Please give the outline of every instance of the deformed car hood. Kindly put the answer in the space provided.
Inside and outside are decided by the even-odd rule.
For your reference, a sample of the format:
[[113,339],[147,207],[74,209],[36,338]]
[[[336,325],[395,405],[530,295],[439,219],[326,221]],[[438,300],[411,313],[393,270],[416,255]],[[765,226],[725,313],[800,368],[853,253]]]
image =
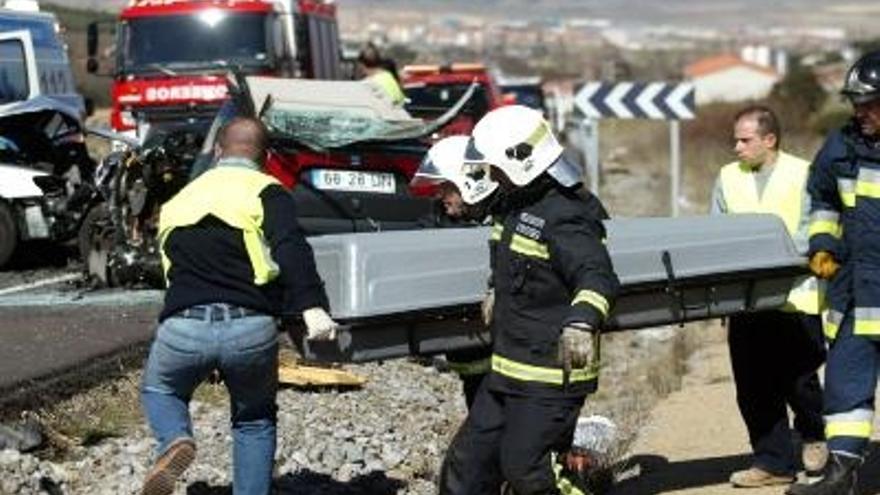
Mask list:
[[45,111],[55,111],[66,115],[78,122],[81,121],[80,112],[76,107],[66,104],[54,98],[47,96],[38,96],[33,98],[23,101],[0,105],[0,119],[20,115]]
[[475,92],[477,84],[473,84],[455,105],[437,119],[427,122],[410,116],[403,108],[394,105],[384,94],[362,81],[333,81],[285,79],[254,76],[245,78],[246,91],[256,112],[273,133],[282,135],[315,150],[337,148],[360,142],[371,141],[395,141],[419,138],[433,133],[455,118]]

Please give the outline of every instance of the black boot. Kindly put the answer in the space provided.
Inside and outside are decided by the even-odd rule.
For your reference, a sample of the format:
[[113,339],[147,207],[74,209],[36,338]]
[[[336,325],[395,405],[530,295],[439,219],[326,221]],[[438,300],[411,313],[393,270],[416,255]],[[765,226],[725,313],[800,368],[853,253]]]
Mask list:
[[856,495],[857,475],[857,469],[862,460],[857,457],[853,457],[832,453],[827,464],[822,477],[818,482],[810,484],[798,483],[791,485],[786,492],[787,495]]

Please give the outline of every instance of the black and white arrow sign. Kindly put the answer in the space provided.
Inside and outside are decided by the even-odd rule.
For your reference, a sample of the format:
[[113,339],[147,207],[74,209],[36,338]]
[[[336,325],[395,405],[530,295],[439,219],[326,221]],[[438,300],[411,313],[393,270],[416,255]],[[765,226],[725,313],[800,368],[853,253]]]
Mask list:
[[694,88],[693,83],[635,82],[591,82],[584,85],[575,96],[575,104],[588,118],[628,118],[674,120],[691,119],[695,117]]

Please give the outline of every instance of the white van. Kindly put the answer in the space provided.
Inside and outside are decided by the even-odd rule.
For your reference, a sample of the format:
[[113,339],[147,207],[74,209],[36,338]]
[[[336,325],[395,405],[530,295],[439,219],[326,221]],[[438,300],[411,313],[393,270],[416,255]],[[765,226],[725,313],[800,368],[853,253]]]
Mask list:
[[83,121],[85,114],[84,100],[76,91],[65,47],[59,38],[54,15],[46,13],[0,9],[0,268],[6,263],[21,242],[38,239],[65,241],[75,236],[85,214],[94,165],[85,149]]
[[[46,12],[24,11],[0,7],[0,105],[28,99],[42,94],[58,100],[70,107],[76,108],[84,118],[85,106],[83,97],[77,93],[65,43],[60,39],[57,19],[53,14]],[[31,58],[34,63],[27,63]]]

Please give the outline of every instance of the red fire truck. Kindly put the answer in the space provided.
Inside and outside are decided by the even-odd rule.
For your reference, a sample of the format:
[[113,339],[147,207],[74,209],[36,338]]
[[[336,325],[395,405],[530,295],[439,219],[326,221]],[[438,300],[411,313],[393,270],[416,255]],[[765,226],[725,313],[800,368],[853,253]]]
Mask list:
[[[245,74],[326,79],[340,79],[342,74],[335,4],[318,0],[134,0],[121,12],[116,31],[116,60],[112,93],[111,125],[114,130],[132,132],[145,123],[155,126],[188,124],[206,127],[227,95],[225,74],[234,69]],[[94,24],[88,29],[89,72],[97,72],[98,26]],[[139,140],[146,139],[145,133],[138,133]]]

